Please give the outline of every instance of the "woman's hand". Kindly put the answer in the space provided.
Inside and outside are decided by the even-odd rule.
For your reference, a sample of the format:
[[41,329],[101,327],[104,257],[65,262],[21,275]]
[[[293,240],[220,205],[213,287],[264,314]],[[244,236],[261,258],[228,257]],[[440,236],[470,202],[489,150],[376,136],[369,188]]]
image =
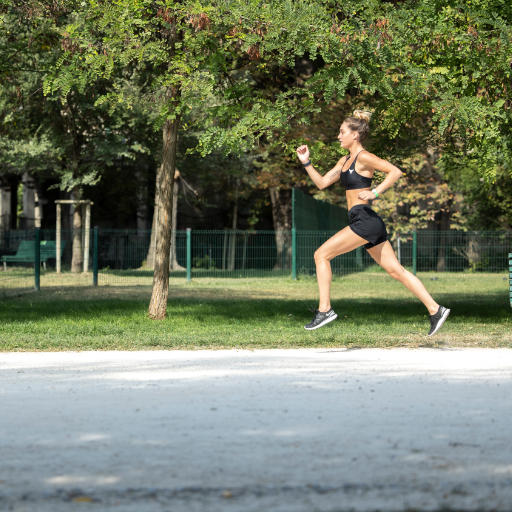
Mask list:
[[371,191],[367,190],[362,190],[364,191],[359,192],[358,197],[359,199],[364,200],[372,201],[376,199],[376,198],[375,194]]
[[307,145],[303,145],[299,147],[298,147],[296,151],[299,159],[303,164],[307,162],[310,158],[310,154]]

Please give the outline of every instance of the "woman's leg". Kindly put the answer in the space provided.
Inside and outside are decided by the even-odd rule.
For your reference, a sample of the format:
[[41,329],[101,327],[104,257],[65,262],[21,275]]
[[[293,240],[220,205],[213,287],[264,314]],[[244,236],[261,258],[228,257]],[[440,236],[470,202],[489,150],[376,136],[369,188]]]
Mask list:
[[319,312],[327,312],[331,308],[330,301],[330,287],[332,279],[332,274],[330,260],[337,256],[351,251],[367,243],[367,241],[354,233],[348,226],[334,235],[315,251],[314,255],[316,267],[316,271],[319,290]]
[[388,240],[378,245],[367,250],[374,260],[383,268],[387,271],[389,275],[403,284],[425,305],[431,316],[438,312],[439,306],[430,295],[420,280],[410,272],[403,267],[398,261],[396,257],[393,249]]

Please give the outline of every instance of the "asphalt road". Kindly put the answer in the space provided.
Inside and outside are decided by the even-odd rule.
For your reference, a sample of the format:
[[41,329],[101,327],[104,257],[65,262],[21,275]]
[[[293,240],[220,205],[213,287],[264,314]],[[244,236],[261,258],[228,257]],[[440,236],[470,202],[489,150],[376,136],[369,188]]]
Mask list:
[[149,512],[240,511],[310,512],[315,511],[480,510],[507,511],[512,509],[512,349],[379,349],[357,350],[303,349],[297,350],[14,353],[0,353],[0,509],[20,512],[101,511]]

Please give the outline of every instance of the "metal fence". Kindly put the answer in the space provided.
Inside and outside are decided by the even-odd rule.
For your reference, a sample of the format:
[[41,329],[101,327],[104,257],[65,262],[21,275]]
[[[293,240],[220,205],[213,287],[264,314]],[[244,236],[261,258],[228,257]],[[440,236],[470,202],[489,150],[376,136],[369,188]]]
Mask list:
[[[57,249],[55,243],[55,230],[0,231],[0,258],[2,265],[0,272],[0,292],[38,288],[44,286],[107,284],[151,284],[153,272],[147,263],[151,239],[151,231],[121,230],[93,229],[91,233],[89,261],[91,266],[76,273],[71,272],[73,245],[72,231],[61,233],[61,273],[56,272]],[[170,270],[170,275],[187,279],[205,277],[243,277],[287,275],[294,277],[315,272],[314,251],[335,232],[331,231],[293,231],[278,231],[190,230],[177,232],[174,264]],[[400,237],[392,242],[401,264],[414,271],[460,272],[465,271],[504,272],[508,270],[508,255],[512,247],[512,232],[425,231]],[[375,264],[363,247],[332,260],[333,273],[340,274],[363,271]]]
[[509,291],[510,305],[512,308],[512,252],[508,254],[509,264]]
[[15,231],[8,231],[0,232],[0,258],[1,262],[0,281],[0,293],[3,293],[14,290],[29,290],[33,289],[35,284],[34,277],[34,267],[33,263],[28,265],[21,265],[17,263],[8,261],[8,258],[2,257],[16,254],[17,250],[22,247],[22,242],[31,241],[35,240],[35,230],[17,230]]

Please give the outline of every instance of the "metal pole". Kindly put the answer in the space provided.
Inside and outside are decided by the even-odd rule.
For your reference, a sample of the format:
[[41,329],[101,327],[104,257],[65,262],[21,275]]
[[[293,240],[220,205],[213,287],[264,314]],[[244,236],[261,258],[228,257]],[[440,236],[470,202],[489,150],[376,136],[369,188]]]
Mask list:
[[187,282],[191,282],[191,228],[187,228],[186,231],[186,278]]
[[90,203],[87,203],[86,206],[85,230],[84,251],[83,270],[84,274],[88,272],[89,262],[90,237],[90,228],[91,208]]
[[35,290],[40,292],[40,233],[40,228],[36,228],[35,231],[34,257],[35,283]]
[[296,228],[296,210],[295,206],[296,200],[296,189],[294,188],[292,188],[292,229],[295,228]]
[[511,308],[512,306],[512,253],[510,253],[508,254],[509,262],[509,286],[510,302]]
[[56,222],[57,224],[56,229],[56,272],[59,273],[61,272],[61,205],[57,203],[56,208]]
[[296,235],[296,231],[295,227],[292,227],[292,278],[293,280],[297,280],[297,257],[296,259],[297,254]]
[[99,230],[98,226],[95,226],[93,232],[93,286],[98,287],[98,259],[99,243],[98,245],[99,239]]
[[413,260],[413,274],[416,275],[417,269],[417,234],[416,229],[413,233],[413,256],[412,254]]

